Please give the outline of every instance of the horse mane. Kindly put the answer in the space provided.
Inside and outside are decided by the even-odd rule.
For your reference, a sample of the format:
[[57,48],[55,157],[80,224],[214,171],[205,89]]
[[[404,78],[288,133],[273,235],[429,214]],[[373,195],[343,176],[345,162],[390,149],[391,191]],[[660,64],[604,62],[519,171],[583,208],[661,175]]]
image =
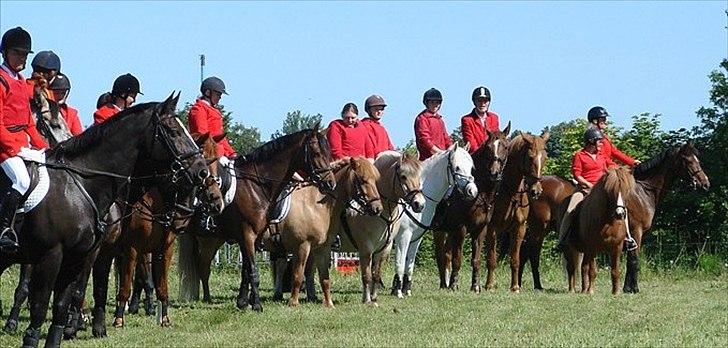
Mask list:
[[95,146],[109,136],[107,135],[118,131],[118,127],[117,123],[121,122],[132,115],[140,113],[159,104],[158,102],[149,102],[136,105],[121,111],[103,123],[94,125],[88,128],[82,133],[76,136],[63,141],[57,144],[54,148],[49,151],[51,156],[71,158],[78,155],[82,154],[87,148]]
[[679,149],[679,147],[675,146],[666,149],[662,151],[658,154],[654,156],[650,159],[634,167],[634,175],[647,175],[648,172],[662,164],[666,158],[672,157]]
[[[300,131],[279,137],[264,144],[251,151],[250,153],[245,155],[244,160],[238,161],[235,162],[236,166],[251,162],[257,162],[270,159],[274,155],[290,147],[294,143],[300,140],[302,136],[305,136],[312,132],[311,128]],[[319,139],[319,145],[321,145],[321,139]]]

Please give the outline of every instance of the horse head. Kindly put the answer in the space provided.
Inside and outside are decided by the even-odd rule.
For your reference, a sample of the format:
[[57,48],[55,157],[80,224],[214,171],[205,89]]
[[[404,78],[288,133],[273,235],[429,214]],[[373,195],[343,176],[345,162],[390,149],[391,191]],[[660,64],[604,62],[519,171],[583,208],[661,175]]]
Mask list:
[[382,212],[383,208],[382,202],[376,184],[380,177],[380,173],[376,168],[368,159],[361,157],[355,157],[348,160],[349,165],[348,167],[347,184],[346,188],[348,195],[356,202],[370,215],[378,215]]
[[[486,130],[489,139],[482,145],[478,152],[474,153],[473,156],[475,161],[479,161],[480,159],[476,160],[476,157],[483,157],[482,161],[485,165],[485,173],[479,172],[492,182],[498,182],[502,180],[503,170],[507,161],[510,143],[508,136],[510,132],[511,123],[509,122],[507,126],[503,131],[497,131],[493,132]],[[477,153],[482,151],[482,154]]]
[[684,176],[690,178],[692,182],[691,186],[695,189],[699,187],[707,191],[710,186],[709,178],[702,168],[698,156],[699,154],[692,141],[690,141],[680,147],[678,151],[679,164]]
[[527,192],[532,199],[537,199],[543,191],[541,184],[542,176],[542,172],[547,158],[546,147],[546,143],[551,135],[547,131],[540,136],[537,136],[525,133],[521,135],[522,141],[521,156],[519,166],[519,171],[523,174]]
[[215,215],[221,213],[224,206],[223,194],[220,185],[219,166],[217,161],[219,158],[217,151],[218,147],[215,139],[208,133],[193,137],[196,144],[202,149],[202,153],[208,166],[210,174],[204,181],[203,186],[205,189],[198,193],[198,197],[204,205],[204,210]]
[[325,136],[319,132],[320,125],[318,121],[313,128],[308,130],[308,135],[305,140],[305,144],[303,150],[304,153],[301,159],[304,161],[305,170],[307,171],[310,178],[322,192],[333,192],[336,186],[336,182],[334,176],[330,163],[333,161],[329,144]]
[[394,175],[394,179],[397,183],[395,189],[399,189],[401,199],[409,205],[415,213],[420,213],[424,208],[426,200],[421,188],[422,186],[420,177],[421,173],[421,165],[418,159],[415,155],[405,153],[400,158],[395,165],[396,169]]
[[450,147],[449,147],[446,153],[448,160],[448,173],[450,179],[454,180],[455,188],[467,199],[473,199],[479,194],[472,175],[474,163],[472,158],[465,148],[460,147],[456,144],[454,144]]

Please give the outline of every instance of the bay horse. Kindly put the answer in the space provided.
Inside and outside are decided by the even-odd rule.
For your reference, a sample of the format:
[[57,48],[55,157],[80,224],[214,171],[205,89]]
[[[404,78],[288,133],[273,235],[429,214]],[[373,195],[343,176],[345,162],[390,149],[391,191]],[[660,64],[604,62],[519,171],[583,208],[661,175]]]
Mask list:
[[[576,269],[580,264],[582,279],[582,293],[593,294],[597,272],[596,257],[598,253],[605,251],[609,252],[610,259],[612,286],[612,293],[616,295],[619,291],[619,278],[620,274],[619,263],[625,238],[627,234],[627,211],[625,201],[632,193],[635,187],[635,181],[629,169],[624,167],[610,169],[605,173],[573,211],[574,217],[574,223],[568,238],[568,247],[564,254],[568,276],[568,286],[569,292],[574,292],[576,284]],[[561,216],[565,215],[569,200],[564,200],[560,208]]]
[[475,263],[480,257],[482,250],[486,226],[490,218],[497,188],[502,179],[504,166],[506,162],[509,146],[510,121],[508,125],[503,131],[491,132],[487,130],[488,140],[472,154],[474,165],[473,174],[478,191],[477,197],[473,200],[466,199],[456,192],[445,203],[438,206],[437,216],[442,216],[442,222],[434,232],[435,257],[437,262],[441,288],[457,289],[462,258],[462,250],[465,237],[469,234],[472,244],[471,263]]
[[[518,270],[520,266],[520,248],[525,234],[527,217],[529,213],[529,197],[534,198],[539,196],[542,192],[542,173],[547,157],[545,145],[549,138],[549,133],[545,133],[540,136],[523,133],[511,139],[506,165],[503,170],[503,179],[497,191],[492,216],[486,227],[485,241],[487,246],[487,278],[485,286],[487,291],[493,289],[494,283],[494,272],[497,265],[496,248],[496,239],[499,234],[506,233],[510,237],[511,281],[510,291],[515,292],[521,292],[518,283]],[[480,292],[480,255],[474,255],[473,270],[471,289],[475,292]]]
[[[341,240],[341,252],[358,252],[362,284],[362,302],[368,305],[376,307],[382,266],[387,260],[393,245],[394,233],[398,230],[404,211],[404,205],[408,206],[416,213],[421,213],[426,203],[426,199],[421,189],[421,163],[415,155],[403,154],[393,151],[385,151],[378,155],[374,163],[381,175],[377,183],[377,187],[384,204],[384,209],[379,217],[361,214],[343,216],[347,225],[340,223],[337,227]],[[307,273],[306,280],[310,278]]]
[[[341,159],[333,164],[337,188],[330,194],[321,194],[316,186],[305,186],[296,188],[292,193],[290,212],[276,227],[280,234],[281,244],[286,251],[293,253],[293,279],[289,306],[297,306],[299,302],[299,294],[306,264],[310,254],[319,271],[320,282],[324,296],[323,306],[333,308],[330,289],[331,283],[329,278],[330,246],[334,239],[342,214],[351,214],[346,210],[350,208],[368,215],[377,216],[381,213],[383,208],[377,185],[380,175],[376,167],[363,157]],[[282,288],[276,287],[276,296],[282,297]],[[357,208],[352,208],[352,200],[356,202]],[[286,272],[283,268],[279,273]]]
[[318,132],[319,124],[313,128],[282,136],[267,143],[256,149],[251,153],[235,161],[236,185],[236,192],[233,200],[216,219],[216,227],[213,233],[205,235],[187,233],[180,236],[179,260],[180,290],[185,299],[195,299],[199,294],[199,283],[203,284],[203,300],[210,301],[209,286],[210,265],[218,248],[227,240],[234,240],[240,247],[243,259],[243,266],[241,270],[241,283],[236,302],[238,309],[245,309],[249,305],[256,311],[263,311],[259,293],[259,275],[254,257],[256,241],[268,225],[268,213],[277,198],[296,171],[305,171],[310,179],[321,191],[332,192],[336,185],[330,164],[332,160],[329,144],[325,137]]
[[527,223],[527,230],[521,250],[520,257],[523,261],[520,263],[518,275],[518,285],[522,288],[522,276],[527,260],[530,264],[535,290],[543,290],[540,278],[540,256],[544,240],[547,234],[551,231],[557,231],[559,211],[559,207],[564,200],[576,191],[576,186],[572,182],[555,175],[545,175],[541,181],[542,191],[538,198],[529,198],[530,205]]
[[636,180],[636,185],[633,195],[626,199],[630,231],[639,248],[627,252],[627,267],[623,292],[628,293],[639,293],[638,281],[639,269],[639,251],[641,247],[644,234],[651,229],[654,217],[658,204],[674,180],[680,177],[691,183],[692,188],[701,188],[707,191],[710,186],[709,178],[700,165],[699,154],[693,143],[690,141],[682,145],[668,148],[651,159],[640,164],[634,170],[634,176]]
[[424,208],[419,213],[412,211],[410,207],[404,207],[405,213],[395,235],[395,271],[392,294],[402,299],[404,295],[411,295],[412,278],[416,254],[425,232],[430,229],[437,205],[454,189],[468,199],[474,199],[479,193],[472,174],[474,165],[472,157],[467,151],[469,144],[464,148],[455,144],[445,151],[434,155],[422,162],[421,181],[423,186],[422,192],[426,199]]
[[161,103],[145,103],[126,109],[104,124],[89,128],[83,134],[60,143],[46,153],[51,185],[47,196],[32,210],[26,213],[20,230],[21,250],[13,255],[7,255],[0,260],[0,273],[15,263],[33,264],[29,290],[30,313],[31,321],[23,339],[23,346],[35,347],[39,343],[41,326],[45,318],[51,293],[55,293],[53,301],[53,320],[46,339],[46,346],[59,346],[68,313],[68,292],[72,291],[81,276],[78,271],[92,263],[92,257],[104,236],[104,218],[114,200],[126,191],[128,200],[139,200],[144,186],[162,188],[166,200],[175,213],[180,214],[176,206],[183,207],[194,187],[201,184],[209,173],[202,155],[174,113],[178,96],[171,96]]

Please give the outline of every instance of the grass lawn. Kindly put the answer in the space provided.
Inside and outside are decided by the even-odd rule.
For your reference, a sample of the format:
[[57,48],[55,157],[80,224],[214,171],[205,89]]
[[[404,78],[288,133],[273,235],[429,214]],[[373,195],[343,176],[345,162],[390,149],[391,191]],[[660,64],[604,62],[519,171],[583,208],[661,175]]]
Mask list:
[[[529,273],[522,294],[508,293],[508,266],[501,264],[497,273],[497,290],[477,295],[469,292],[470,269],[465,267],[461,277],[460,291],[438,290],[436,269],[431,266],[416,269],[412,298],[400,299],[389,296],[387,291],[379,298],[379,308],[368,308],[361,303],[359,277],[334,275],[333,281],[335,309],[325,309],[318,303],[305,303],[296,309],[270,300],[272,294],[270,277],[265,266],[262,271],[263,314],[237,310],[233,304],[240,278],[238,271],[231,268],[219,268],[212,278],[213,304],[173,302],[170,312],[172,327],[163,329],[155,324],[155,318],[141,315],[127,315],[125,328],[120,329],[108,328],[109,338],[92,339],[90,329],[81,333],[75,341],[65,342],[66,346],[346,346],[687,346],[728,346],[728,275],[710,277],[676,272],[657,275],[645,270],[641,282],[641,294],[611,296],[608,270],[601,268],[597,281],[597,293],[593,296],[565,293],[566,281],[559,267],[544,270],[542,278],[546,291],[534,293]],[[18,268],[11,268],[2,279],[1,295],[4,302],[4,313],[8,313]],[[28,313],[25,309],[16,335],[0,334],[0,347],[18,346],[28,322]],[[171,298],[176,298],[177,290],[176,272],[173,273]],[[108,324],[114,319],[111,294],[107,315]],[[391,269],[387,269],[386,280],[391,282]]]

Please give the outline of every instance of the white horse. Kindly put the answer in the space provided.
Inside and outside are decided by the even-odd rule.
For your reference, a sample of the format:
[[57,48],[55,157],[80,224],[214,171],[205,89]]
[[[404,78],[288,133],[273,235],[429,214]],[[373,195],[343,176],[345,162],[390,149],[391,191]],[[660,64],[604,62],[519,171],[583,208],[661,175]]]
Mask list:
[[474,164],[472,159],[468,152],[468,145],[464,148],[453,145],[445,151],[435,155],[422,162],[421,182],[423,186],[422,191],[427,199],[423,210],[419,213],[413,212],[410,207],[406,207],[406,213],[402,218],[398,231],[395,236],[395,273],[392,293],[402,298],[404,291],[407,295],[411,295],[411,284],[416,254],[426,229],[432,222],[438,203],[444,199],[455,189],[459,190],[467,199],[474,199],[477,195],[478,191],[471,174]]

